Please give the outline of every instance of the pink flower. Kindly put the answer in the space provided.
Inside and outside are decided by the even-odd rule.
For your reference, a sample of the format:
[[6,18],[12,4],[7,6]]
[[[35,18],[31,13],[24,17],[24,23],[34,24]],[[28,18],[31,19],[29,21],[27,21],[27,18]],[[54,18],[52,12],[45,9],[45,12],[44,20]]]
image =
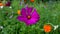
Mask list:
[[10,6],[11,4],[11,2],[9,0],[6,4],[6,6]]
[[22,8],[21,13],[21,15],[17,17],[18,20],[24,22],[25,22],[26,25],[29,26],[27,25],[32,25],[37,23],[38,20],[39,22],[40,17],[35,8],[31,7],[24,7],[26,8]]

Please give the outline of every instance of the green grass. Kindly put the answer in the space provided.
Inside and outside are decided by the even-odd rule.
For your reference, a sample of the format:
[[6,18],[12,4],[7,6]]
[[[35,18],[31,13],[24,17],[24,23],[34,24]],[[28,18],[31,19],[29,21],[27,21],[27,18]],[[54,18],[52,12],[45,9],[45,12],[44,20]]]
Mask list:
[[[43,25],[48,23],[52,23],[53,25],[60,25],[60,2],[51,2],[51,3],[47,3],[45,4],[41,2],[40,4],[37,4],[35,3],[33,5],[30,3],[31,6],[34,6],[37,9],[37,11],[39,14],[40,15],[40,19],[39,22],[36,24],[31,26],[26,26],[25,23],[23,23],[17,20],[16,18],[18,15],[17,15],[17,10],[21,9],[22,7],[24,7],[24,6],[21,6],[19,5],[19,1],[17,1],[16,0],[12,2],[11,6],[12,6],[12,9],[9,8],[9,7],[4,7],[3,9],[0,9],[0,25],[3,26],[3,29],[0,29],[0,34],[59,34],[60,32],[57,31],[60,30],[60,28],[57,29],[55,31],[53,30],[50,33],[45,33],[43,30],[40,29],[43,29]],[[11,15],[12,11],[14,12],[14,17],[12,18],[11,19],[9,17]],[[7,16],[5,16],[5,12],[8,12],[8,15]],[[53,29],[54,29],[54,28]]]

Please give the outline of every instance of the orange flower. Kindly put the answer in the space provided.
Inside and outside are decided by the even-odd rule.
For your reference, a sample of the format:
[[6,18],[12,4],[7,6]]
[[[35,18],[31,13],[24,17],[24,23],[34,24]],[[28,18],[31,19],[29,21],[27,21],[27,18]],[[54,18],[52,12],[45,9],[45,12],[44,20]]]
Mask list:
[[0,6],[4,6],[3,5],[0,1]]
[[21,13],[21,11],[19,9],[17,13],[18,13],[19,16]]
[[45,26],[43,27],[45,32],[50,32],[52,30],[52,26],[48,24],[47,25],[43,25]]
[[30,0],[30,2],[34,2],[34,0]]

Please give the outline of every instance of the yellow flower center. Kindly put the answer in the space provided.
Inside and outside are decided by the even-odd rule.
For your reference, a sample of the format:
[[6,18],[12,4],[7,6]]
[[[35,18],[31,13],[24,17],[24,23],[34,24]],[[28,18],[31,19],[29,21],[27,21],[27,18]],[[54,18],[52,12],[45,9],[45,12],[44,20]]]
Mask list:
[[29,19],[32,17],[30,16],[26,17]]

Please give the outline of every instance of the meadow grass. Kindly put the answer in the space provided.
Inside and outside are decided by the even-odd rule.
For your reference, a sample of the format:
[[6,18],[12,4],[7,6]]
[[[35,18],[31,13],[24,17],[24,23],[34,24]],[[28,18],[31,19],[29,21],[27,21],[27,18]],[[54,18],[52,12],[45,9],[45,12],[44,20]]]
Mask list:
[[[26,26],[24,22],[22,22],[18,21],[16,17],[18,16],[17,11],[18,10],[22,10],[20,9],[24,7],[24,5],[22,6],[20,6],[19,1],[13,1],[11,5],[12,7],[12,9],[8,7],[4,7],[3,9],[0,9],[0,25],[3,26],[3,29],[0,29],[0,34],[43,34],[47,34],[43,30],[43,25],[49,23],[53,24],[54,25],[59,25],[60,27],[60,2],[50,2],[44,3],[40,2],[40,4],[35,3],[31,4],[30,2],[30,5],[37,9],[38,14],[39,12],[40,18],[39,22],[37,22],[37,24],[29,26]],[[50,33],[48,33],[48,34],[55,34],[59,34],[60,32],[57,31],[60,30],[60,28],[56,29],[54,32],[54,29],[53,31],[54,27]],[[13,10],[14,13],[13,16],[14,14],[13,18],[9,18],[9,17],[11,14]],[[5,12],[8,12],[8,15],[6,16],[5,17]]]

